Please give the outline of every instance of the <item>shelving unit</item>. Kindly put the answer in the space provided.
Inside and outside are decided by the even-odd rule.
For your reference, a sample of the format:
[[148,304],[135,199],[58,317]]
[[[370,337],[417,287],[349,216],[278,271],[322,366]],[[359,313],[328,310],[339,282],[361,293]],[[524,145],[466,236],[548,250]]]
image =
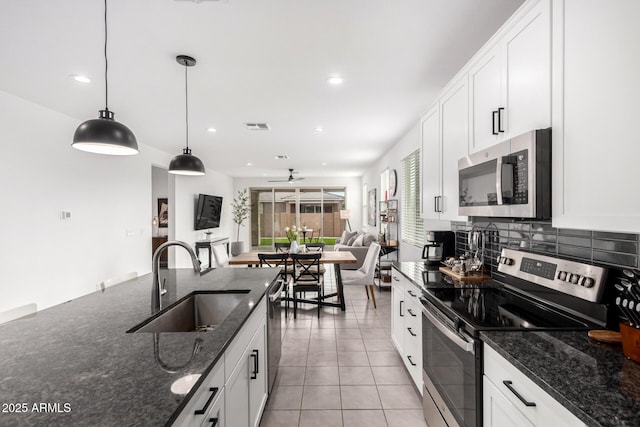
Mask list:
[[379,206],[380,216],[380,238],[381,250],[379,256],[377,270],[378,268],[378,286],[380,289],[385,288],[390,288],[391,282],[391,264],[394,260],[389,257],[390,254],[395,253],[395,260],[398,260],[398,251],[399,247],[398,240],[398,199],[390,199],[392,200],[381,201]]

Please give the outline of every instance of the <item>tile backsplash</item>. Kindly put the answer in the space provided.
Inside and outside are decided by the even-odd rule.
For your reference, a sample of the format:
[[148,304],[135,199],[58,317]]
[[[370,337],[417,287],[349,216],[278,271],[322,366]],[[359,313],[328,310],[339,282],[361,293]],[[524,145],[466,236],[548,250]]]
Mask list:
[[456,234],[456,254],[462,254],[468,251],[468,234],[473,226],[474,230],[482,231],[485,238],[485,266],[490,267],[492,274],[496,269],[496,259],[502,248],[514,248],[556,257],[565,258],[619,269],[630,267],[636,269],[640,267],[639,260],[640,235],[636,234],[616,233],[583,230],[561,229],[552,227],[550,222],[533,221],[529,222],[502,220],[495,221],[479,220],[472,222],[452,222],[452,229]]

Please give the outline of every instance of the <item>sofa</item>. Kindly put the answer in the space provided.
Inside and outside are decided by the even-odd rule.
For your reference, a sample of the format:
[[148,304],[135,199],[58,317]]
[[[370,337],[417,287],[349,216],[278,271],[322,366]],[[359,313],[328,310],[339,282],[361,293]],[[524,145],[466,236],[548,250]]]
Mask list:
[[371,233],[367,233],[355,231],[351,232],[345,230],[340,238],[336,242],[334,249],[336,251],[350,251],[358,261],[354,264],[343,264],[339,267],[344,270],[358,270],[363,264],[369,247],[372,243],[377,241],[377,235]]

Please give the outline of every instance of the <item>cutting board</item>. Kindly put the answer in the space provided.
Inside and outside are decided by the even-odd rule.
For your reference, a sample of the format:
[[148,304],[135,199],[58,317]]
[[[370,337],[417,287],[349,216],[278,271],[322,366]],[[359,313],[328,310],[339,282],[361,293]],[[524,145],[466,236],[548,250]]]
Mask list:
[[439,271],[452,277],[460,281],[482,281],[491,280],[491,277],[485,275],[479,272],[468,272],[465,276],[461,276],[460,274],[453,272],[451,268],[442,266],[439,267]]
[[591,330],[587,333],[589,337],[597,341],[609,344],[621,344],[622,340],[621,339],[621,334],[620,332],[605,330]]

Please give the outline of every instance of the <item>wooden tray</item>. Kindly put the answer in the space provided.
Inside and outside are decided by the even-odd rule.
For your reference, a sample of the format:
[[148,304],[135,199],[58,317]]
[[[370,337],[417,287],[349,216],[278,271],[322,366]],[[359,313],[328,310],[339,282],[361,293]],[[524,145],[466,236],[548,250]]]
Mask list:
[[480,272],[468,272],[465,276],[461,276],[460,274],[453,272],[451,268],[442,266],[439,267],[439,271],[461,281],[482,281],[491,280],[491,277],[487,276]]

